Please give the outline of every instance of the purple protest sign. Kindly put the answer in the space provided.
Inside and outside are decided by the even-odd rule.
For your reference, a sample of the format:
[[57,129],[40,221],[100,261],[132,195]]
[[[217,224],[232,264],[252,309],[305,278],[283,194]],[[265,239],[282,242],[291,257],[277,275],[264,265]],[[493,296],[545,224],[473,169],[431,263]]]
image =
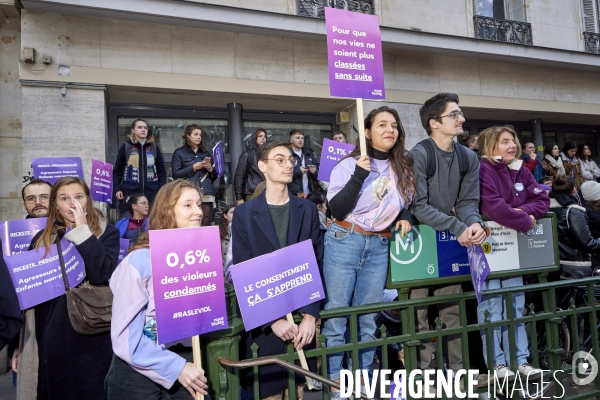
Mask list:
[[324,138],[319,169],[318,180],[329,182],[331,173],[333,169],[339,161],[348,155],[354,150],[355,146],[351,144],[343,143]]
[[129,247],[130,244],[129,239],[124,239],[122,238],[118,241],[120,241],[120,246],[118,260],[118,264],[120,264],[120,263],[127,254]]
[[224,288],[223,268],[219,230],[217,226],[179,229],[153,230],[149,231],[152,269],[152,279],[155,303],[158,343],[163,344],[228,327]]
[[488,264],[487,259],[480,245],[476,246],[470,246],[467,248],[468,256],[472,278],[473,285],[477,296],[478,303],[480,303],[482,298],[482,286],[490,272],[490,268]]
[[297,309],[325,298],[323,287],[311,240],[307,240],[265,255],[234,265],[230,269],[234,285],[246,331],[273,321]]
[[220,141],[214,146],[213,151],[213,160],[214,166],[218,174],[218,178],[219,180],[224,173],[225,171],[225,164],[223,150],[223,146],[222,141]]
[[0,239],[2,243],[2,252],[5,257],[27,252],[32,239],[40,230],[44,229],[47,221],[46,217],[40,218],[32,218],[17,220],[4,221],[0,223]]
[[325,7],[325,12],[327,35],[328,61],[330,92],[330,96],[381,100],[385,99],[384,77],[380,30],[377,16],[342,10],[329,7]]
[[[8,257],[3,257],[6,263],[18,297],[21,309],[26,309],[57,297],[65,293],[65,287],[62,277],[62,273],[56,245],[52,244],[48,254],[44,258],[45,248],[43,247]],[[85,267],[82,257],[76,249],[75,244],[63,238],[61,243],[67,276],[70,287],[76,287],[85,277]]]
[[113,171],[113,167],[112,164],[97,160],[92,159],[92,169],[90,190],[92,199],[96,201],[104,202],[112,204]]
[[61,178],[67,176],[74,176],[84,178],[82,166],[82,162],[80,157],[71,157],[67,158],[62,157],[58,158],[36,158],[32,160],[34,178],[41,179],[52,184],[53,184]]

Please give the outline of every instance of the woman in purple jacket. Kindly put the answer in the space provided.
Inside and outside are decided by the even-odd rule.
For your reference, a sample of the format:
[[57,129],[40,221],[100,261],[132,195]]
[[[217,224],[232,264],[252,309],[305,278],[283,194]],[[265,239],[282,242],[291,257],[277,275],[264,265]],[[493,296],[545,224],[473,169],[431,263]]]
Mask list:
[[[521,149],[516,133],[511,126],[494,126],[483,131],[479,137],[479,147],[482,157],[480,163],[481,214],[502,225],[520,232],[526,232],[536,226],[536,220],[545,216],[549,208],[550,200],[545,191],[538,185],[529,169],[523,166],[523,161],[519,160]],[[493,360],[487,360],[485,329],[481,331],[484,358],[490,370],[495,367],[497,376],[501,378],[515,374],[508,368],[508,327],[503,326],[492,329]],[[542,372],[529,365],[527,360],[529,356],[527,337],[524,324],[515,325],[515,340],[518,371],[526,376]],[[485,317],[484,311],[489,311],[490,322],[507,320],[506,304],[504,296],[485,297],[478,307],[478,321],[483,324]],[[482,286],[483,290],[523,286],[522,275],[488,280]],[[511,296],[516,317],[522,316],[524,311],[524,293],[519,293]]]

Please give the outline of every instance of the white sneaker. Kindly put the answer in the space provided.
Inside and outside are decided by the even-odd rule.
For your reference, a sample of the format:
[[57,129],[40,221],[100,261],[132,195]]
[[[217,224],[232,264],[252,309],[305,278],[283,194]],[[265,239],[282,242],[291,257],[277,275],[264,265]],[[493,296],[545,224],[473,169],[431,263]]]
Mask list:
[[[509,370],[505,364],[497,364],[495,368],[495,374],[498,379],[503,380],[504,380],[506,376],[509,380],[515,376],[515,374],[513,371]],[[504,396],[503,390],[499,389],[498,387],[497,393],[502,396]]]
[[518,368],[518,372],[523,375],[530,377],[536,377],[542,374],[543,372],[542,370],[534,367],[528,363],[522,363]]
[[497,364],[495,368],[496,372],[496,376],[500,379],[504,379],[506,377],[510,378],[511,377],[515,375],[513,371],[509,370],[505,364]]

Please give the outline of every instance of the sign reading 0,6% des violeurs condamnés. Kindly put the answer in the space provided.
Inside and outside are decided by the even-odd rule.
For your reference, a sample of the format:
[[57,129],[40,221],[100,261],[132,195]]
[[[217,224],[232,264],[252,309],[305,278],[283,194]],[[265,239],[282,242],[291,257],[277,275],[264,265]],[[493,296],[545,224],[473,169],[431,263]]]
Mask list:
[[222,257],[219,230],[217,226],[206,227],[158,230],[149,230],[152,267],[152,279],[154,292],[158,343],[162,344],[228,327],[225,300]]

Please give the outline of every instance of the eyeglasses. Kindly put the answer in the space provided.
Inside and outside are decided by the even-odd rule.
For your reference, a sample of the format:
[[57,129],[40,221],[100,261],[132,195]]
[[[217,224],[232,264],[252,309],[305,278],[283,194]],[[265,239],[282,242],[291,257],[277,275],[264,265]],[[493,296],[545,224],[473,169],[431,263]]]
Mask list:
[[137,203],[135,204],[145,206],[150,206],[150,203],[146,201]]
[[47,203],[49,200],[50,196],[46,194],[45,194],[38,196],[32,195],[25,198],[25,202],[28,204],[34,204],[38,198],[41,203]]
[[460,112],[453,112],[449,114],[439,116],[438,118],[448,117],[452,117],[455,121],[458,121],[460,116],[464,118],[464,114],[461,110]]
[[294,167],[297,165],[297,159],[292,156],[288,159],[282,157],[271,159],[266,159],[269,160],[273,160],[278,162],[279,167],[283,167],[286,166],[287,162],[289,161],[293,168]]

